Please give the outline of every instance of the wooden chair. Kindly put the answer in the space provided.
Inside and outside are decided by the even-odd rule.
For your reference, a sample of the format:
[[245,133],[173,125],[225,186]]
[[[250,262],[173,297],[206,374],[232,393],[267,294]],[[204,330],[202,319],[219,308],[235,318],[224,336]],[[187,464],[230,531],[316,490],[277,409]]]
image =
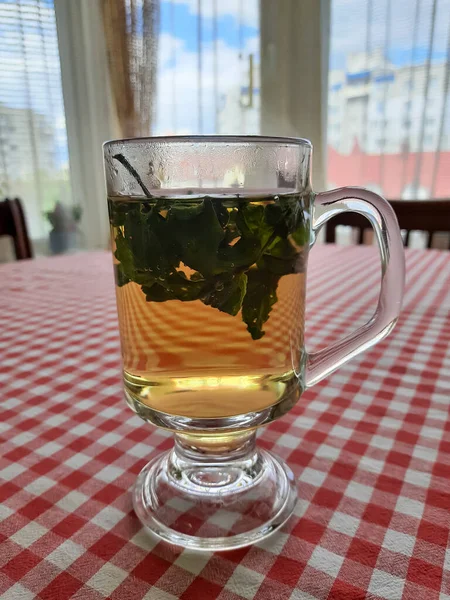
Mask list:
[[[428,233],[428,242],[427,247],[431,248],[434,233],[439,232],[450,232],[450,200],[391,200],[389,201],[395,212],[401,229],[406,231],[405,246],[408,246],[411,231],[423,231]],[[372,228],[369,221],[361,215],[356,213],[343,213],[335,217],[328,222],[326,229],[326,243],[335,243],[336,233],[336,227],[340,225],[349,226],[358,230],[358,244],[363,244],[364,230]]]
[[10,200],[8,198],[0,202],[0,236],[6,235],[13,238],[15,253],[17,260],[32,258],[33,254],[21,201],[17,198]]

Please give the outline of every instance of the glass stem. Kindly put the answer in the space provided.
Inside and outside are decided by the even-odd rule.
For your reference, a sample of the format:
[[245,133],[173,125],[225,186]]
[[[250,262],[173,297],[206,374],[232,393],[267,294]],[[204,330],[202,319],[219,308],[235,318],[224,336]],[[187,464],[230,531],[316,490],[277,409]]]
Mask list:
[[241,460],[250,457],[256,453],[256,430],[238,433],[211,435],[184,434],[178,433],[174,435],[175,441],[174,452],[179,459],[190,462],[209,463],[227,463],[234,460]]

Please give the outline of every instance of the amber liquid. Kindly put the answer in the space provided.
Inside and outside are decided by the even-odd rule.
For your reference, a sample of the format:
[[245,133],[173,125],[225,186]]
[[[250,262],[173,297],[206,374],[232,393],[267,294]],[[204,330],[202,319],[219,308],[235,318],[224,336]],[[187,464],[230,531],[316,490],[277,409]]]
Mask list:
[[[285,413],[299,397],[303,387],[302,379],[304,356],[303,328],[304,324],[305,272],[281,276],[277,291],[277,300],[264,327],[265,335],[260,339],[252,339],[240,314],[233,316],[206,305],[200,300],[185,302],[178,300],[159,302],[148,301],[138,284],[131,282],[121,287],[116,287],[126,395],[129,402],[163,413],[196,419],[211,418],[217,419],[261,411],[288,400]],[[307,250],[298,247],[299,259],[306,258],[299,255]],[[117,229],[112,227],[113,241]]]

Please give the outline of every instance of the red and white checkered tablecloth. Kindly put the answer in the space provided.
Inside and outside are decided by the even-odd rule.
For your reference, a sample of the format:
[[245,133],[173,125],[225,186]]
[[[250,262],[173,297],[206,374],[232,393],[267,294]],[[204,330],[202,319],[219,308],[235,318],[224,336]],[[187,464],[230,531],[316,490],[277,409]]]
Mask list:
[[[0,599],[167,600],[250,600],[373,599],[450,600],[450,253],[412,250],[407,252],[407,285],[403,314],[393,335],[303,395],[292,412],[259,432],[259,443],[281,455],[291,466],[298,480],[299,500],[294,515],[280,533],[255,546],[227,553],[196,554],[158,542],[146,536],[132,510],[130,492],[139,471],[152,455],[172,446],[170,436],[145,424],[127,408],[121,393],[118,333],[110,256],[101,252],[3,265],[0,269],[0,446]],[[378,292],[379,264],[375,248],[317,246],[311,253],[308,281],[307,341],[310,349],[325,346],[367,319],[373,310]]]

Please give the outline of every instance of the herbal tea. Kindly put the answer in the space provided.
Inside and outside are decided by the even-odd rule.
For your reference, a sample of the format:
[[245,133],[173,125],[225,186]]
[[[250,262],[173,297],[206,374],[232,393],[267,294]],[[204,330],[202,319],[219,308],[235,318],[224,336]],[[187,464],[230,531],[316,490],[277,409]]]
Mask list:
[[301,394],[304,350],[303,341],[306,254],[309,243],[309,223],[305,221],[305,208],[301,196],[292,195],[248,197],[226,195],[163,197],[134,199],[124,197],[108,198],[115,265],[119,319],[124,367],[124,380],[127,399],[146,418],[152,421],[152,411],[192,418],[220,418],[260,411],[279,404],[282,413],[289,409]]

